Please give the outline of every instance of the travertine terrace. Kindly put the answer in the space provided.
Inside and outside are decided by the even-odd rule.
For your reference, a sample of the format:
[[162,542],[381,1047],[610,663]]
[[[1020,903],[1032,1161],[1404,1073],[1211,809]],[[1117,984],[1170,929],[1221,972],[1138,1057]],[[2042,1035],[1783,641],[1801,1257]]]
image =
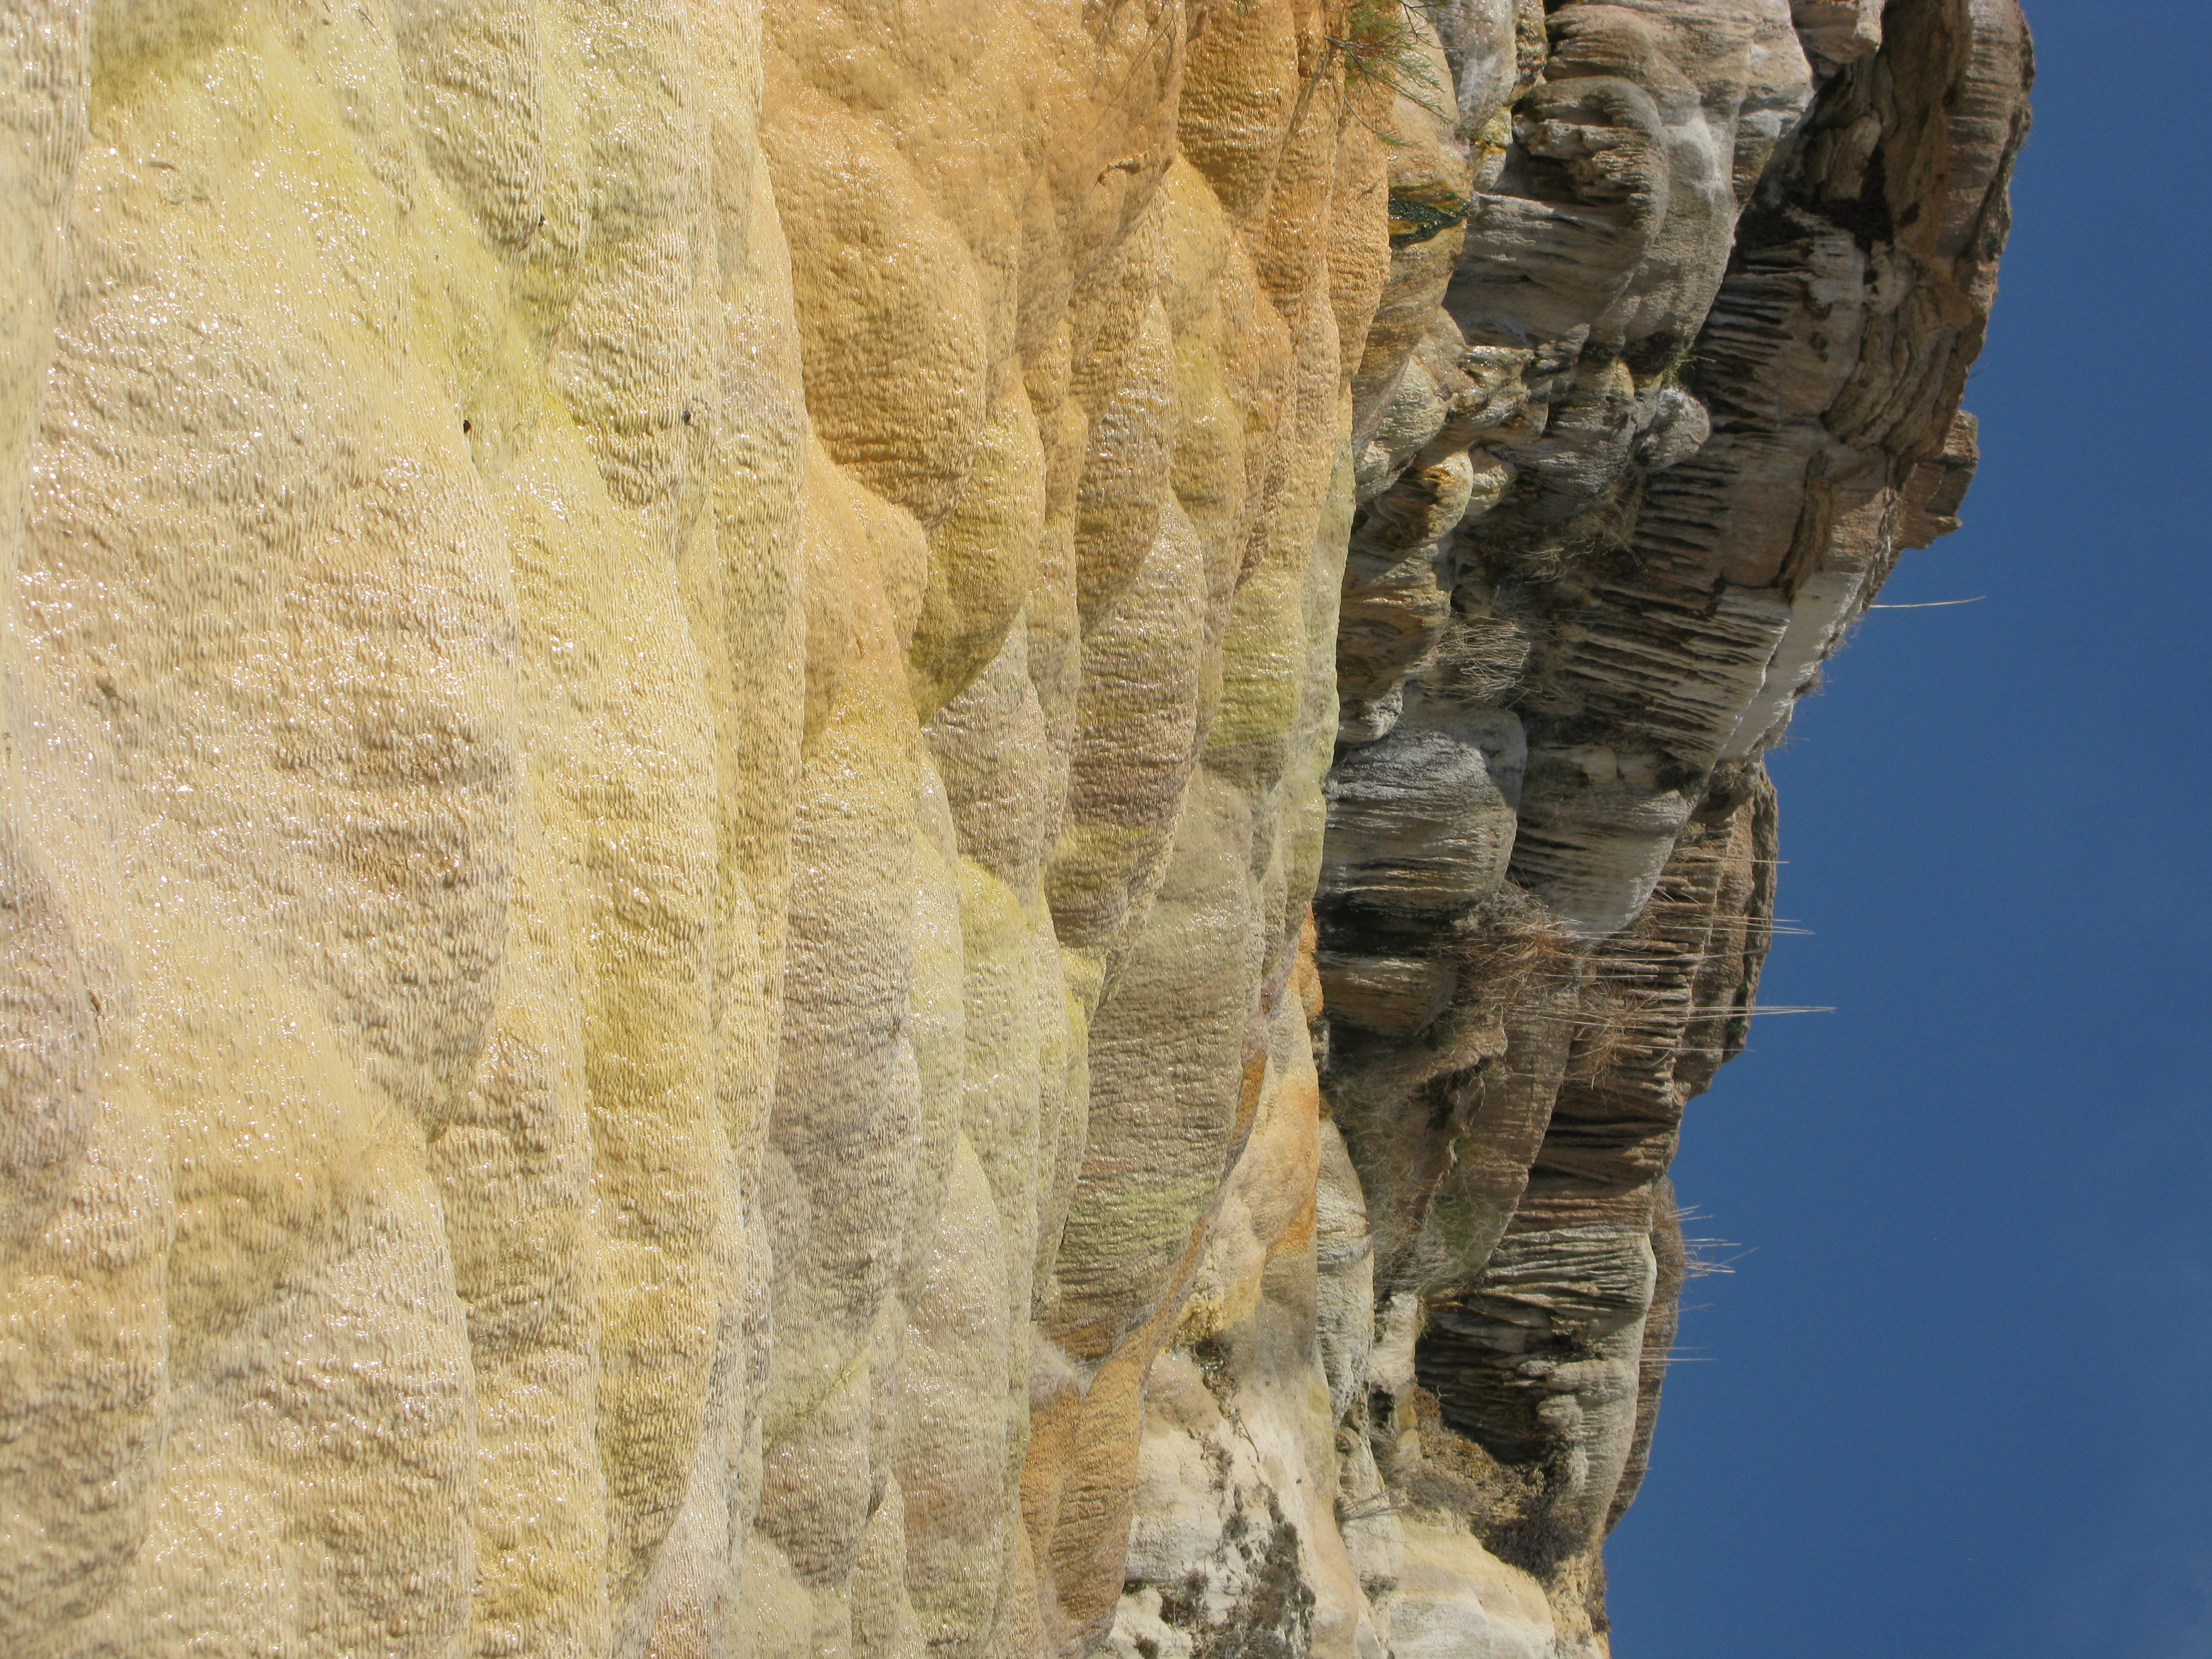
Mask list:
[[0,1632],[12,1656],[389,1656],[1592,1659],[1608,1651],[1600,1546],[1642,1475],[1683,1265],[1666,1173],[1683,1106],[1742,1041],[1770,927],[1777,812],[1760,756],[1899,555],[1949,527],[1975,455],[1960,394],[1988,314],[2030,64],[2011,0],[0,0]]

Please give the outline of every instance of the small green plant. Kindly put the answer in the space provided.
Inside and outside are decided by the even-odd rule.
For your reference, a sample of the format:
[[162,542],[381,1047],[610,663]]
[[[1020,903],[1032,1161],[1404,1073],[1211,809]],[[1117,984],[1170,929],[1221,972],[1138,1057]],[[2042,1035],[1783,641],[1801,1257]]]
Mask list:
[[[1445,0],[1346,0],[1333,31],[1322,35],[1322,51],[1304,75],[1278,149],[1268,186],[1279,176],[1283,159],[1301,129],[1316,91],[1342,64],[1344,92],[1364,87],[1408,99],[1437,118],[1449,122],[1456,100],[1437,76],[1425,47],[1420,19],[1440,9]],[[1427,240],[1465,218],[1465,210],[1432,223],[1428,216],[1449,214],[1455,204],[1422,203],[1419,215],[1400,215],[1398,197],[1392,197],[1392,245],[1395,249]],[[1401,148],[1406,142],[1376,126],[1355,106],[1358,100],[1347,98],[1346,112],[1389,145]]]
[[[1440,0],[1349,0],[1334,30],[1322,35],[1322,51],[1303,81],[1285,135],[1285,146],[1300,128],[1315,91],[1342,62],[1346,92],[1364,86],[1408,99],[1440,119],[1449,119],[1446,106],[1453,101],[1436,75],[1424,46],[1419,16],[1437,9]],[[1403,142],[1376,128],[1355,110],[1351,112],[1387,143],[1398,145]]]
[[1327,37],[1330,49],[1343,59],[1346,86],[1367,85],[1407,99],[1441,118],[1449,118],[1443,105],[1447,91],[1437,76],[1425,48],[1420,17],[1440,9],[1438,0],[1351,0],[1340,26],[1342,33]]

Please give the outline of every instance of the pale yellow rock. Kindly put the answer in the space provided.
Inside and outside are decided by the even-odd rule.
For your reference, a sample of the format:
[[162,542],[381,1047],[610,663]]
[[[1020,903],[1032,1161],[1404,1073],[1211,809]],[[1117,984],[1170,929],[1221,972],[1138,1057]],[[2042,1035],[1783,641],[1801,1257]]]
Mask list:
[[1390,1651],[1400,1659],[1549,1659],[1559,1651],[1544,1589],[1527,1574],[1498,1561],[1467,1534],[1410,1519],[1403,1523],[1404,1547],[1389,1608]]

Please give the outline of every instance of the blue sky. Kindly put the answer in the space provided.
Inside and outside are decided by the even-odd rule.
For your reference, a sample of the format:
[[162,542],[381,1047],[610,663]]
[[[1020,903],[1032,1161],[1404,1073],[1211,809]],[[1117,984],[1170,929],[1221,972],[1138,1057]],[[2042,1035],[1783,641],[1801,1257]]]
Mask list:
[[1990,343],[1967,399],[1982,420],[1983,465],[1958,534],[1906,559],[1885,602],[1988,597],[1970,606],[1873,613],[1771,763],[1783,797],[1780,911],[1814,932],[1777,940],[1761,1000],[1838,1006],[1838,1013],[1762,1020],[1748,1053],[1690,1111],[1676,1179],[1704,1233],[1748,1246],[1731,1275],[1696,1281],[1662,1413],[1650,1480],[1610,1547],[1616,1659],[2201,1659],[2212,1656],[2212,1094],[2203,1051],[2212,1033],[2212,148],[2203,137],[2212,9],[2172,0],[2027,0],[2039,54],[2035,129],[2014,185],[2014,225]]

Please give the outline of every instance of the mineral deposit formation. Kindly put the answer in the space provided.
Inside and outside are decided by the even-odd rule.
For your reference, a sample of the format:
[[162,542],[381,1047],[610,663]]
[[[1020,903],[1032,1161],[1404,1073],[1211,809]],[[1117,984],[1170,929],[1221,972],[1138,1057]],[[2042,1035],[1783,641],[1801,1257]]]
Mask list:
[[1776,809],[1760,757],[1900,553],[1948,529],[1975,457],[1960,393],[1987,317],[2030,61],[2011,0],[0,0],[0,1650],[14,1659],[1596,1659],[1608,1651],[1601,1547],[1644,1469],[1685,1259],[1666,1174],[1684,1104],[1741,1043],[1771,926]]

